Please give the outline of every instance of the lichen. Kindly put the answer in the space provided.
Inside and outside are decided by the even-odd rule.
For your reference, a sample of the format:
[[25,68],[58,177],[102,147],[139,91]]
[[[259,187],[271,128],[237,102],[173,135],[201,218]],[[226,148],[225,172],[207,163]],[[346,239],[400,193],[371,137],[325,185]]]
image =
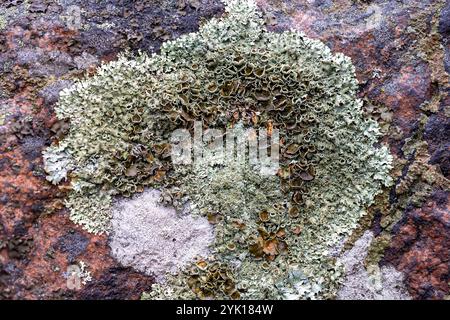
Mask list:
[[424,133],[426,125],[429,119],[426,115],[421,115],[418,122],[418,126],[411,136],[405,139],[405,142],[401,149],[404,159],[396,158],[394,162],[395,166],[391,173],[395,180],[395,185],[390,190],[386,190],[381,194],[377,196],[374,204],[370,208],[369,214],[360,221],[360,225],[346,243],[346,247],[348,250],[370,225],[376,213],[379,216],[381,231],[373,241],[368,251],[368,255],[365,263],[368,266],[377,266],[379,262],[383,257],[385,250],[389,245],[392,231],[403,216],[405,211],[412,207],[421,208],[432,194],[434,190],[442,190],[446,189],[449,183],[440,170],[438,165],[434,165],[430,164],[429,144],[424,140]]
[[406,289],[403,283],[404,275],[391,266],[383,266],[380,268],[377,263],[365,265],[364,261],[367,261],[371,253],[369,251],[375,247],[373,243],[375,240],[372,231],[366,231],[361,238],[357,240],[353,248],[340,256],[339,261],[345,265],[346,272],[344,285],[340,289],[337,296],[338,299],[349,300],[410,300],[411,298]]
[[[211,255],[198,262],[180,269],[176,275],[168,275],[165,283],[157,283],[146,297],[157,298],[178,298],[309,299],[334,297],[342,279],[343,268],[329,253],[342,239],[351,234],[382,187],[391,183],[389,175],[392,159],[385,146],[375,147],[381,134],[377,123],[363,116],[361,100],[356,95],[358,85],[351,60],[340,53],[334,54],[321,42],[294,31],[279,33],[268,32],[254,1],[248,0],[228,0],[225,17],[207,22],[198,31],[164,43],[159,54],[121,55],[118,60],[101,66],[93,77],[80,81],[62,92],[56,110],[59,120],[70,120],[70,131],[62,141],[48,150],[45,157],[50,179],[55,183],[70,176],[73,190],[67,203],[73,220],[92,233],[109,232],[112,199],[117,195],[129,196],[148,187],[161,189],[166,202],[180,210],[187,205],[193,214],[206,218],[215,225],[216,235]],[[193,133],[195,121],[200,121],[205,129],[250,128],[265,129],[270,137],[274,130],[279,130],[281,152],[277,174],[263,175],[256,165],[245,162],[212,163],[205,158],[191,165],[175,166],[170,159],[170,135],[179,127]],[[52,168],[58,168],[59,159],[66,159],[72,166],[57,175]]]
[[112,228],[110,245],[112,254],[122,265],[132,267],[137,270],[156,277],[157,281],[164,281],[165,273],[174,274],[179,270],[197,259],[208,256],[209,252],[208,246],[213,242],[214,236],[213,227],[209,224],[207,219],[202,217],[194,217],[187,213],[179,217],[173,208],[164,206],[158,202],[161,194],[158,190],[146,190],[142,194],[138,194],[131,199],[121,199],[113,204],[112,217]]
[[44,154],[45,171],[47,172],[47,180],[54,184],[58,184],[62,181],[67,180],[68,172],[73,169],[73,165],[72,158],[67,154],[63,150],[65,146],[61,143],[60,145],[54,145],[48,148]]
[[2,13],[1,15],[0,13],[0,31],[4,30],[7,24],[7,21]]

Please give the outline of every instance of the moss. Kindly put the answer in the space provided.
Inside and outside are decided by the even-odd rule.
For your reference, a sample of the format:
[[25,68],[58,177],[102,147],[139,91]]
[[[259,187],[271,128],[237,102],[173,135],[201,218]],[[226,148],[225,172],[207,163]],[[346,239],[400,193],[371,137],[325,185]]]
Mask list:
[[[272,33],[265,29],[263,20],[253,1],[227,0],[226,16],[203,24],[198,33],[189,34],[163,44],[160,54],[131,56],[124,54],[116,61],[100,67],[95,76],[81,81],[62,92],[56,111],[59,120],[70,120],[70,131],[57,147],[50,147],[45,156],[50,180],[56,183],[66,177],[70,178],[73,190],[67,203],[73,220],[91,232],[100,233],[109,231],[110,201],[116,195],[128,196],[149,187],[162,189],[165,201],[181,210],[188,205],[194,214],[206,217],[216,228],[216,237],[211,256],[204,260],[208,266],[219,266],[211,270],[192,265],[152,289],[151,298],[274,298],[332,298],[341,282],[342,268],[331,256],[331,250],[353,231],[382,187],[391,183],[389,174],[392,159],[386,147],[375,147],[381,134],[377,123],[363,115],[361,102],[356,95],[358,85],[351,60],[340,53],[334,55],[322,42],[309,39],[299,32]],[[170,158],[170,135],[176,129],[183,128],[192,133],[196,121],[200,121],[206,129],[247,128],[265,129],[272,137],[274,130],[279,130],[281,153],[277,174],[262,175],[259,166],[247,162],[225,161],[213,163],[206,158],[189,166],[174,166]],[[66,171],[58,170],[61,159],[72,165]]]

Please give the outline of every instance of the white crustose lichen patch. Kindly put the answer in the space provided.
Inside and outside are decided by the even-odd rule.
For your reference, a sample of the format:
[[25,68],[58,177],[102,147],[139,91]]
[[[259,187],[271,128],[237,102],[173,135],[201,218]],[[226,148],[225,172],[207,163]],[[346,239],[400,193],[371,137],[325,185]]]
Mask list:
[[131,199],[121,199],[113,205],[111,222],[112,226],[110,245],[113,256],[123,265],[132,267],[149,275],[154,275],[157,280],[163,280],[166,273],[175,273],[199,257],[206,257],[209,253],[209,245],[214,241],[214,233],[212,227],[204,217],[194,217],[188,214],[178,215],[173,208],[163,206],[158,202],[161,193],[156,190],[147,190]]

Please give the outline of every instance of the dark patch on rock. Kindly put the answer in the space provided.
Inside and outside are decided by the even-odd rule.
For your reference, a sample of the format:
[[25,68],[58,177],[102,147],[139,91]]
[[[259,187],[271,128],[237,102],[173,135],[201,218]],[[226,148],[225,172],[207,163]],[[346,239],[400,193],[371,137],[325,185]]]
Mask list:
[[43,148],[45,147],[46,141],[44,138],[40,137],[25,137],[22,142],[21,148],[24,155],[26,159],[32,161],[41,156]]
[[89,239],[79,232],[74,230],[73,231],[59,238],[54,246],[56,249],[66,254],[67,254],[68,263],[71,264],[76,262],[76,258],[83,253],[86,249],[89,243]]
[[0,161],[0,171],[2,171],[6,170],[6,168],[10,166],[10,160],[7,158],[1,158]]
[[429,163],[431,164],[435,164],[439,165],[440,169],[441,169],[442,175],[449,179],[450,179],[450,144],[448,145],[443,147],[435,151],[431,157]]
[[437,206],[440,208],[445,210],[447,207],[449,203],[448,194],[449,194],[448,191],[442,190],[437,190],[433,192],[431,198],[435,201]]
[[94,282],[90,282],[77,294],[77,298],[81,299],[108,300],[120,300],[139,299],[142,292],[149,290],[153,282],[152,278],[137,272],[136,272],[129,268],[117,267],[106,270],[104,273],[99,279]]
[[372,222],[371,229],[374,234],[375,238],[376,237],[381,233],[383,229],[380,224],[382,216],[381,212],[378,210],[377,210],[374,215]]
[[28,229],[25,225],[23,221],[19,221],[14,227],[14,229],[13,234],[17,237],[22,237],[26,235],[28,231]]
[[113,53],[117,52],[118,45],[114,43],[117,41],[114,39],[115,35],[111,32],[106,31],[98,29],[96,29],[89,32],[83,32],[80,41],[87,51],[97,56],[103,57]]
[[449,177],[450,167],[450,119],[442,113],[438,113],[430,116],[425,128],[424,137],[428,143],[429,147],[429,151],[431,155],[430,164],[437,164],[439,165],[444,176]]
[[442,43],[444,47],[444,67],[446,72],[450,75],[450,0],[447,0],[445,5],[441,12],[439,27],[439,32],[441,36]]
[[14,279],[19,277],[22,273],[19,268],[17,268],[15,264],[11,262],[5,264],[5,263],[0,262],[0,300],[17,298],[14,291],[10,289]]
[[[8,203],[9,199],[8,195],[6,194],[1,194],[0,197],[0,202],[2,205],[6,205]],[[0,169],[1,171],[1,167]]]

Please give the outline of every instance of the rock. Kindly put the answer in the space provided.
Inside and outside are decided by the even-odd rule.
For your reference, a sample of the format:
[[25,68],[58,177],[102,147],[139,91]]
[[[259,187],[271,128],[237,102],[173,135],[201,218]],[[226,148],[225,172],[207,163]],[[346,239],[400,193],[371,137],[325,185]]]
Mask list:
[[[0,276],[0,298],[13,299],[136,299],[155,282],[153,277],[122,266],[112,257],[107,237],[88,234],[69,221],[67,212],[63,209],[64,187],[59,189],[46,182],[42,167],[41,148],[57,141],[58,137],[51,129],[56,123],[53,107],[60,91],[87,72],[93,74],[89,67],[103,61],[110,61],[127,48],[132,50],[157,51],[164,40],[197,30],[200,22],[222,13],[223,5],[217,0],[194,1],[179,11],[175,1],[142,1],[138,11],[132,1],[111,1],[69,0],[59,1],[59,6],[49,6],[42,1],[34,1],[30,15],[24,1],[9,1],[0,3],[0,11],[18,9],[1,21],[0,40],[0,97],[2,105],[0,140]],[[441,299],[449,295],[449,191],[428,181],[437,177],[442,180],[449,172],[448,107],[450,103],[448,84],[450,68],[450,0],[360,1],[295,0],[291,1],[257,0],[270,22],[269,29],[281,31],[293,28],[326,42],[334,52],[342,52],[352,58],[360,84],[360,96],[374,107],[370,113],[386,130],[384,140],[396,156],[393,174],[398,184],[385,193],[391,196],[379,211],[367,225],[377,225],[374,240],[383,236],[391,239],[378,264],[386,289],[403,284],[413,299]],[[84,261],[93,279],[77,291],[67,288],[66,271],[71,264]],[[81,24],[73,30],[63,18],[73,4],[82,7]],[[418,162],[438,167],[431,177],[427,173],[411,174]],[[413,144],[411,152],[404,151],[412,138],[417,146],[426,144],[427,154]],[[423,111],[423,104],[435,100],[437,108]],[[20,244],[21,250],[7,248],[10,243]],[[416,196],[425,187],[428,191],[417,201]],[[32,246],[33,250],[24,250],[23,243]],[[418,125],[425,120],[423,133]],[[398,195],[400,181],[404,192]],[[402,181],[406,176],[414,181]]]

